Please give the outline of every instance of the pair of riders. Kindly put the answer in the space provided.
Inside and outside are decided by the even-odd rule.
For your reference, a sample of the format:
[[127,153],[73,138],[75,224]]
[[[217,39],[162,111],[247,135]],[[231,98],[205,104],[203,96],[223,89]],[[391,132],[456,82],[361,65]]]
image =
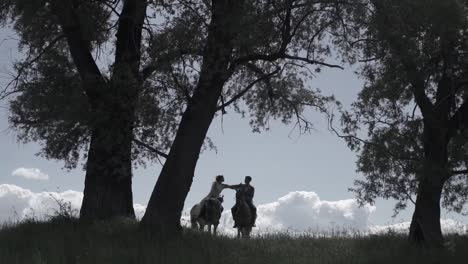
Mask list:
[[[232,185],[228,185],[223,183],[225,179],[223,175],[217,175],[212,185],[209,194],[204,198],[202,200],[199,204],[200,211],[203,207],[205,202],[209,199],[213,198],[218,199],[223,189],[230,188],[228,189],[240,190],[244,192],[245,196],[245,200],[252,212],[254,217],[252,219],[252,226],[255,226],[255,222],[257,214],[256,213],[256,208],[253,203],[253,199],[255,190],[253,186],[250,183],[253,177],[249,176],[245,176],[244,184]],[[230,209],[234,216],[236,209],[236,205]],[[238,226],[234,225],[234,229]]]

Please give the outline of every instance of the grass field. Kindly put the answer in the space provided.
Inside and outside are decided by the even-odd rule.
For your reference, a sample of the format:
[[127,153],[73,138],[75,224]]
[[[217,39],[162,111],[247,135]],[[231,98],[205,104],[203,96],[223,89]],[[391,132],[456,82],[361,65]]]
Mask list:
[[348,263],[393,263],[397,264],[410,263],[468,263],[468,236],[447,236],[446,249],[430,250],[409,244],[404,236],[392,234],[365,236],[343,237],[338,236],[332,237],[308,236],[292,237],[285,234],[264,235],[247,240],[240,240],[224,236],[214,237],[208,234],[184,230],[184,236],[168,239],[162,239],[139,230],[137,222],[123,221],[104,222],[89,224],[83,224],[76,220],[65,220],[56,219],[46,222],[41,222],[30,220],[19,224],[3,226],[0,231],[0,264],[22,263],[27,264],[36,264],[109,263],[115,264],[124,263],[167,263],[171,264],[184,263],[250,263]]

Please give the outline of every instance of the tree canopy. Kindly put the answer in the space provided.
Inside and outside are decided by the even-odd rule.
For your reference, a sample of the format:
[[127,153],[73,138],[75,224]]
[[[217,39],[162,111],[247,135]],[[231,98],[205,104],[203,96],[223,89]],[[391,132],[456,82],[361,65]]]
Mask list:
[[308,106],[325,113],[328,103],[335,101],[332,96],[322,96],[319,90],[311,89],[308,81],[324,67],[342,68],[325,60],[332,57],[331,38],[341,39],[341,21],[343,13],[341,7],[348,3],[292,0],[258,1],[150,1],[144,0],[110,1],[86,1],[82,0],[46,1],[3,0],[1,4],[0,20],[11,27],[19,35],[21,52],[26,56],[15,63],[16,76],[1,94],[2,98],[8,97],[10,101],[10,122],[17,131],[19,140],[24,142],[37,141],[43,145],[41,153],[43,157],[64,160],[67,168],[76,168],[82,153],[86,159],[85,201],[95,207],[92,211],[97,213],[108,207],[116,209],[123,204],[131,204],[131,162],[141,164],[163,157],[167,158],[162,171],[171,171],[182,164],[188,164],[181,177],[168,172],[162,176],[183,180],[182,188],[165,186],[166,191],[179,194],[176,212],[180,211],[191,181],[201,147],[197,142],[204,142],[207,130],[214,116],[233,106],[235,111],[249,117],[253,130],[258,132],[267,127],[269,118],[278,119],[287,124],[294,122],[305,132],[312,126],[303,113]]
[[[308,82],[323,66],[338,67],[324,61],[331,53],[331,46],[324,41],[328,29],[334,26],[332,19],[341,16],[332,2],[326,6],[330,19],[323,18],[325,11],[319,12],[313,8],[324,3],[313,3],[305,5],[299,1],[255,1],[247,4],[241,28],[236,39],[231,77],[223,90],[218,109],[225,111],[229,107],[233,107],[234,111],[248,117],[254,131],[258,132],[268,127],[268,119],[278,119],[287,124],[295,121],[303,132],[312,128],[312,124],[302,114],[305,107],[311,106],[323,112],[327,110],[327,104],[334,101],[333,96],[322,96],[320,90],[310,89]],[[86,155],[91,135],[90,125],[93,120],[89,103],[82,88],[83,83],[73,61],[66,39],[48,1],[5,1],[2,5],[2,23],[11,25],[20,38],[20,49],[26,56],[14,64],[16,76],[1,96],[10,95],[10,123],[18,133],[18,139],[22,142],[40,142],[43,146],[40,154],[46,158],[64,160],[66,168],[75,168]],[[169,150],[182,114],[197,84],[210,18],[210,3],[205,1],[175,1],[167,4],[150,1],[150,7],[147,11],[142,52],[144,57],[141,74],[144,79],[137,105],[132,152],[134,162],[140,164],[156,161]],[[79,22],[90,42],[90,49],[105,79],[110,80],[112,76],[112,52],[121,1],[76,1]],[[288,3],[294,5],[289,18],[285,17]],[[290,35],[286,35],[285,18],[289,19]],[[207,147],[214,146],[208,138]]]
[[[46,158],[64,160],[66,168],[75,168],[84,153],[85,158],[91,135],[91,125],[93,121],[90,104],[86,97],[86,92],[82,88],[83,84],[68,47],[66,39],[48,1],[3,1],[1,21],[8,25],[12,24],[14,30],[20,37],[19,47],[26,57],[13,65],[17,75],[1,95],[5,96],[10,95],[10,122],[17,131],[19,140],[25,143],[33,141],[42,142],[43,147],[40,154]],[[137,162],[153,161],[170,146],[170,141],[174,134],[182,106],[175,101],[177,97],[169,85],[161,89],[162,84],[155,84],[147,81],[142,85],[141,94],[138,99],[134,133],[133,160]],[[77,13],[82,15],[77,18],[84,33],[89,38],[90,48],[106,81],[110,83],[113,73],[113,63],[108,63],[111,59],[119,13],[115,13],[123,4],[119,1],[75,1]],[[145,72],[153,70],[151,65],[143,65]],[[161,8],[154,4],[155,13]],[[147,43],[150,36],[145,35]]]
[[[352,11],[354,23],[361,25],[361,35],[350,42],[358,52],[353,54],[354,59],[358,58],[363,64],[360,71],[366,82],[351,110],[345,113],[342,117],[344,136],[350,148],[358,152],[357,171],[363,173],[365,179],[356,181],[353,190],[357,195],[361,203],[374,202],[377,197],[396,199],[395,213],[405,208],[408,202],[415,202],[417,209],[426,185],[440,185],[442,189],[442,205],[451,210],[462,213],[468,199],[467,140],[467,104],[468,28],[467,3],[462,1],[406,1],[360,1],[363,5]],[[433,197],[434,207],[438,207],[439,199]],[[437,188],[427,192],[437,195]],[[365,137],[362,130],[368,132]]]
[[[148,205],[142,224],[154,227],[177,230],[180,226],[178,222],[185,198],[190,188],[199,152],[200,146],[216,113],[223,112],[231,103],[236,111],[249,113],[254,131],[259,131],[266,127],[270,118],[279,119],[285,123],[296,122],[305,130],[311,129],[310,124],[302,113],[309,106],[323,112],[327,110],[327,103],[334,101],[333,97],[322,96],[319,91],[311,89],[307,81],[323,67],[341,68],[341,66],[328,63],[326,59],[332,57],[331,46],[332,32],[341,27],[340,20],[342,14],[340,7],[342,3],[333,1],[328,2],[288,0],[268,1],[237,1],[224,0],[199,2],[182,1],[167,31],[160,32],[164,37],[154,36],[157,41],[166,41],[167,45],[154,45],[171,47],[170,52],[158,50],[161,61],[167,61],[171,63],[165,76],[182,75],[173,82],[187,95],[186,106],[176,135]],[[198,21],[193,33],[188,33],[190,21]],[[185,36],[184,42],[174,41],[181,33]],[[180,186],[177,191],[171,190],[169,186]]]

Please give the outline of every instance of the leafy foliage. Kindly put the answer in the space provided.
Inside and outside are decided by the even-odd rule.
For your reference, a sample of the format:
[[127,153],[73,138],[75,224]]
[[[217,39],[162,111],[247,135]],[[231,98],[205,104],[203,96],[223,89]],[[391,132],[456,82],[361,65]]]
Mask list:
[[[71,58],[67,43],[61,32],[58,21],[51,9],[50,1],[5,1],[1,3],[0,21],[12,25],[20,40],[19,45],[24,55],[24,59],[15,63],[16,76],[0,96],[15,94],[10,99],[10,124],[18,131],[18,140],[25,143],[30,141],[41,142],[43,148],[39,154],[47,158],[63,160],[67,169],[75,168],[87,150],[91,135],[90,129],[93,118],[91,107],[85,93],[84,85]],[[143,86],[137,109],[135,127],[135,137],[156,149],[164,151],[168,148],[178,122],[178,114],[181,110],[179,106],[173,102],[172,92],[161,88],[161,85],[152,86],[147,81]],[[106,65],[104,61],[109,61],[115,39],[117,17],[115,12],[121,7],[121,1],[71,1],[77,10],[79,23],[95,56],[107,81],[112,79],[112,65]],[[148,151],[144,144],[134,144],[133,151],[134,160],[142,164],[149,160],[154,160],[159,156],[154,152]]]
[[[344,35],[350,34],[343,29],[343,5],[338,1],[273,0],[246,1],[240,27],[235,29],[236,35],[230,77],[223,90],[218,109],[224,114],[230,105],[234,111],[250,118],[252,129],[257,132],[268,128],[269,119],[278,119],[287,124],[295,122],[302,133],[313,127],[303,114],[307,106],[322,112],[327,112],[329,104],[335,103],[334,96],[323,96],[319,90],[310,89],[309,81],[324,67],[341,67],[324,61],[333,55],[331,50],[332,40],[336,42],[344,41]],[[28,1],[18,0],[3,0],[1,6],[0,19],[3,23],[12,24],[20,38],[20,42],[25,58],[15,64],[17,78],[11,83],[10,92],[19,95],[11,99],[11,124],[18,132],[18,137],[21,142],[37,141],[43,144],[42,155],[47,158],[64,160],[67,168],[76,167],[90,140],[90,125],[93,120],[89,103],[85,97],[85,90],[74,65],[65,40],[61,33],[57,19],[51,10],[51,2],[43,0]],[[143,165],[156,159],[170,148],[182,114],[188,103],[198,82],[211,14],[212,1],[194,1],[181,0],[168,2],[149,1],[142,48],[142,82],[135,115],[133,159],[136,164]],[[112,64],[108,65],[114,43],[119,9],[122,5],[121,1],[87,1],[75,0],[70,2],[79,12],[79,23],[88,38],[91,50],[106,80],[112,80]],[[208,139],[205,145],[213,148],[212,142]]]
[[[325,63],[325,59],[331,56],[330,39],[334,28],[338,28],[342,14],[338,8],[339,3],[332,1],[325,3],[318,1],[281,0],[269,1],[246,1],[239,28],[235,28],[236,36],[232,53],[230,78],[224,87],[219,105],[223,113],[227,107],[232,105],[235,111],[245,116],[248,112],[252,129],[257,132],[268,128],[269,119],[278,119],[287,124],[296,121],[302,131],[308,131],[312,126],[303,115],[304,109],[309,106],[326,113],[328,104],[336,102],[333,96],[322,96],[320,90],[311,90],[308,81],[323,67],[339,67],[341,66]],[[179,99],[190,98],[197,84],[205,46],[207,42],[208,22],[211,15],[211,4],[207,1],[178,1],[175,5],[176,13],[168,18],[168,26],[153,36],[148,53],[160,71],[152,76],[153,81],[171,86],[176,90]]]
[[[395,213],[405,208],[408,201],[413,201],[412,197],[417,193],[419,179],[425,153],[423,135],[425,125],[449,133],[447,173],[449,177],[444,186],[443,197],[443,206],[460,213],[468,200],[467,149],[466,130],[462,124],[461,128],[457,117],[462,111],[467,89],[468,39],[467,3],[462,1],[385,1],[359,1],[362,5],[351,12],[353,23],[361,25],[361,33],[359,37],[350,42],[357,51],[351,55],[351,61],[362,60],[361,74],[366,80],[365,86],[349,112],[345,112],[342,118],[343,130],[349,147],[358,152],[358,172],[364,173],[365,179],[356,181],[354,191],[362,203],[373,202],[379,197],[396,199]],[[367,131],[367,139],[363,140],[364,135],[361,130],[363,126]]]

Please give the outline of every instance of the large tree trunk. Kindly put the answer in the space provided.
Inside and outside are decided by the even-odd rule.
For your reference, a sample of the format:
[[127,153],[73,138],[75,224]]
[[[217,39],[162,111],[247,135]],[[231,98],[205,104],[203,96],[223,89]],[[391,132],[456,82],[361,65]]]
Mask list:
[[447,148],[448,142],[447,133],[440,128],[429,128],[425,122],[424,135],[424,145],[425,157],[422,170],[419,177],[419,183],[415,209],[412,219],[410,227],[409,239],[414,242],[431,246],[440,247],[443,243],[443,239],[440,222],[440,202],[443,186],[447,173],[447,163],[448,159],[447,152]]
[[142,226],[149,227],[153,230],[171,234],[181,231],[180,220],[186,197],[191,186],[196,165],[202,145],[215,114],[218,101],[224,85],[230,75],[229,65],[232,52],[232,42],[235,36],[236,27],[243,1],[239,0],[212,1],[212,17],[208,32],[207,44],[205,48],[202,67],[198,84],[183,115],[175,138],[167,159],[164,165],[150,199],[144,216],[141,222]]
[[52,2],[52,8],[57,16],[67,40],[71,55],[83,82],[83,88],[87,95],[93,111],[93,118],[91,126],[92,132],[86,169],[84,196],[80,214],[82,218],[103,219],[119,216],[134,217],[132,194],[132,171],[131,150],[132,144],[135,107],[142,81],[139,70],[140,66],[142,30],[147,8],[147,0],[131,0],[123,2],[122,11],[119,18],[116,43],[115,60],[110,82],[103,77],[90,51],[91,44],[82,27],[74,1],[61,0]]
[[[133,117],[133,106],[128,109],[118,109],[108,105],[95,113],[98,119],[94,124],[88,155],[85,183],[84,196],[80,214],[81,218],[101,219],[105,219],[118,216],[135,217],[132,196],[132,174],[131,153]],[[132,104],[132,102],[120,102],[124,104]]]
[[156,231],[166,231],[169,233],[176,233],[181,230],[180,221],[181,215],[186,197],[190,188],[201,148],[207,132],[215,113],[217,99],[215,94],[219,94],[221,87],[211,86],[213,93],[209,101],[202,100],[199,95],[192,98],[198,102],[189,105],[182,118],[177,134],[170,151],[151,196],[144,216],[141,222],[143,226],[149,226]]

